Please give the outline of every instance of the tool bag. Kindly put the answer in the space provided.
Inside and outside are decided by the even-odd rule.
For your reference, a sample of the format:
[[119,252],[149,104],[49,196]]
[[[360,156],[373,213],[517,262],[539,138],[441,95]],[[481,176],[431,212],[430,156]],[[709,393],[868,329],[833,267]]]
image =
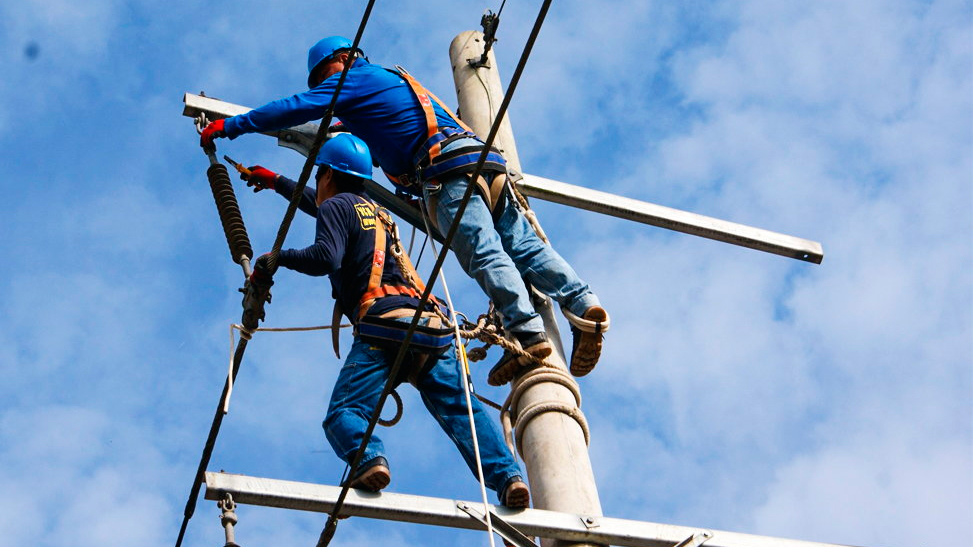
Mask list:
[[[403,317],[413,317],[415,310],[410,309],[398,309],[379,316],[367,315],[360,319],[357,326],[357,334],[361,340],[378,347],[393,349],[398,349],[404,342],[410,323],[398,320]],[[453,344],[454,332],[436,313],[427,311],[422,313],[420,322],[415,329],[409,345],[410,350],[418,352],[436,355],[442,354]]]

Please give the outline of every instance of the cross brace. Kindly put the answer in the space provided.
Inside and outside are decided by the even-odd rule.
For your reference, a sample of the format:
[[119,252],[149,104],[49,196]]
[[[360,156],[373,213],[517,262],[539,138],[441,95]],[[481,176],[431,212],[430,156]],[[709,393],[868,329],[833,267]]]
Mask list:
[[[522,533],[531,536],[577,542],[634,547],[840,547],[834,544],[811,542],[603,517],[589,517],[539,509],[512,510],[504,507],[491,505],[489,510]],[[466,529],[482,530],[484,525],[461,507],[481,509],[482,503],[391,493],[372,493],[352,489],[345,500],[342,511],[345,515]],[[236,503],[326,513],[332,510],[341,491],[340,487],[222,473],[206,472],[206,499],[219,500],[228,492]]]
[[[800,238],[662,206],[531,175],[513,176],[520,190],[527,196],[562,204],[672,230],[818,264],[823,261],[823,249],[820,243]],[[210,121],[248,112],[250,108],[199,95],[185,93],[184,98],[184,116],[195,117],[204,113]],[[278,144],[307,155],[317,131],[317,123],[307,123],[291,128],[264,134],[278,138]],[[417,228],[425,230],[416,210],[411,209],[386,190],[382,196],[372,194],[378,202]],[[382,186],[375,184],[368,191]]]

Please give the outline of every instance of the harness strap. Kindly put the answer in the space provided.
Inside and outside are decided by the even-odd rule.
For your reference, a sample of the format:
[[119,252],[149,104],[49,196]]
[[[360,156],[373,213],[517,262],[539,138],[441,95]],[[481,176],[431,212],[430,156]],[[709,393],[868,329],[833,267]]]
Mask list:
[[[414,267],[407,253],[403,252],[399,240],[397,227],[387,210],[379,207],[368,199],[358,196],[372,211],[376,217],[375,230],[375,246],[368,285],[359,302],[357,316],[358,321],[366,315],[369,308],[380,298],[391,295],[410,296],[418,299],[425,290],[425,286]],[[387,285],[382,285],[382,277],[386,255],[388,235],[392,241],[391,251],[396,258],[403,276],[414,287]],[[440,305],[438,300],[430,294],[430,302],[436,306]]]
[[[406,71],[403,67],[396,65],[395,69],[409,85],[416,96],[424,112],[427,124],[427,139],[431,139],[440,132],[431,100],[436,102],[460,127],[472,136],[476,133],[448,108],[437,96],[427,89]],[[429,148],[429,161],[433,160],[441,152],[441,143],[437,142],[428,147],[424,146],[421,148]]]
[[332,317],[331,335],[333,348],[336,358],[340,360],[339,337],[338,327],[340,324],[342,313],[341,307],[338,299],[335,299],[335,303],[333,308]]
[[[391,181],[400,187],[408,189],[422,180],[426,180],[468,169],[469,165],[475,162],[480,149],[476,147],[463,152],[450,154],[448,158],[442,158],[443,164],[438,161],[443,147],[454,140],[465,137],[477,138],[476,133],[433,93],[423,86],[403,68],[397,65],[394,70],[387,69],[403,78],[415,95],[424,114],[427,132],[425,141],[420,145],[413,158],[413,162],[418,172],[395,175],[385,174]],[[486,168],[501,171],[505,171],[505,161],[498,150],[491,150],[488,156]],[[461,128],[439,127],[433,105],[433,101]]]
[[363,302],[380,298],[387,296],[408,296],[416,298],[420,298],[422,293],[411,287],[387,285],[383,285],[365,293],[362,297]]

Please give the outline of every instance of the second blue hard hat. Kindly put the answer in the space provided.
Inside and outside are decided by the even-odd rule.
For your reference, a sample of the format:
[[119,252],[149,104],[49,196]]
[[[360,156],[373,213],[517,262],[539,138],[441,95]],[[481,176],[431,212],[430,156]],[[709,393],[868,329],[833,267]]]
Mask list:
[[[339,36],[330,36],[320,40],[309,49],[308,56],[308,88],[314,88],[316,83],[312,80],[319,65],[328,60],[338,53],[345,50],[350,50],[353,46],[353,42],[345,37]],[[363,53],[358,49],[359,54]]]
[[314,163],[319,166],[327,166],[337,171],[370,180],[372,176],[372,161],[369,149],[365,142],[350,133],[340,133],[325,142],[322,146]]

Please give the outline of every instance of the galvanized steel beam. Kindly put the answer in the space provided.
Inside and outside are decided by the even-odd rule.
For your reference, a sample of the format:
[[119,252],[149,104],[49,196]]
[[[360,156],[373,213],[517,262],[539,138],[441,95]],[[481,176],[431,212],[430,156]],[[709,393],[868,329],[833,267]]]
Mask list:
[[637,200],[532,175],[525,174],[517,185],[525,195],[548,201],[698,236],[813,263],[820,264],[823,258],[823,251],[821,243],[774,232]]
[[[504,507],[491,505],[489,509],[525,535],[567,541],[633,547],[806,547],[840,547],[834,544],[812,542],[604,517],[592,517],[535,509],[512,510]],[[482,503],[384,492],[380,494],[351,489],[341,510],[343,515],[464,529],[483,530],[484,525],[461,508],[482,508]],[[332,510],[340,492],[340,487],[221,473],[207,472],[205,498],[219,501],[228,492],[236,503],[326,513]]]

